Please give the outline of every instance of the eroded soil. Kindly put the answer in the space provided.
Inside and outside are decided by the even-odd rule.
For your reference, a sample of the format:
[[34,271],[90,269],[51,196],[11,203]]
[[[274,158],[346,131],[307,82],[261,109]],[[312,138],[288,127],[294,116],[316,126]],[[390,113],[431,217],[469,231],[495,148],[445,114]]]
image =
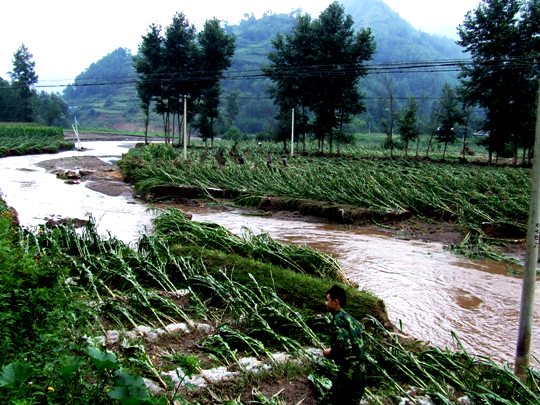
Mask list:
[[107,163],[96,157],[88,156],[81,156],[79,157],[71,157],[48,160],[40,162],[38,166],[44,168],[48,171],[57,175],[60,180],[69,181],[75,184],[84,182],[85,186],[95,191],[111,196],[132,195],[132,187],[123,181],[122,175],[117,165]]

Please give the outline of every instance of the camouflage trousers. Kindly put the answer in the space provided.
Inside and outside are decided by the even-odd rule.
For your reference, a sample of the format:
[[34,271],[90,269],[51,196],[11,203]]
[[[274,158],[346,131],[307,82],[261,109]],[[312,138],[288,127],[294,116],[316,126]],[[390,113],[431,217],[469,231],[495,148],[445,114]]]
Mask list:
[[364,366],[361,361],[345,362],[338,366],[338,373],[336,379],[333,383],[329,398],[329,403],[333,405],[359,405],[364,393],[366,375]]

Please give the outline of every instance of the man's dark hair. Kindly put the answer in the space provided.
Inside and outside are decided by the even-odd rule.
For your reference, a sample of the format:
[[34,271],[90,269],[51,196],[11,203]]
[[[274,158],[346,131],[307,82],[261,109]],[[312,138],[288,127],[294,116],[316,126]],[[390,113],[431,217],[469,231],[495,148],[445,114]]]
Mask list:
[[338,285],[333,285],[326,293],[328,296],[329,294],[331,298],[335,300],[337,299],[339,302],[341,307],[343,307],[346,305],[347,299],[345,290],[340,286]]

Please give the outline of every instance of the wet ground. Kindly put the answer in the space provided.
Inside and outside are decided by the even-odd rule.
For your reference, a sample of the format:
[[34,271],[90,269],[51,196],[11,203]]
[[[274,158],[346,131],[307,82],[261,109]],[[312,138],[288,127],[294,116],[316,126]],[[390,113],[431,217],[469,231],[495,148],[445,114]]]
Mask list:
[[[459,230],[452,224],[426,224],[419,221],[411,220],[386,226],[349,227],[327,224],[312,218],[302,218],[290,213],[278,213],[256,216],[223,205],[211,207],[196,204],[180,207],[192,214],[194,220],[217,222],[237,233],[247,226],[256,233],[265,232],[280,240],[308,245],[325,251],[336,256],[349,277],[385,300],[391,320],[398,326],[403,325],[404,331],[438,346],[456,347],[451,331],[456,332],[464,346],[476,354],[493,356],[496,360],[512,362],[517,334],[521,280],[508,275],[504,266],[494,262],[465,260],[445,251],[444,245],[461,240]],[[79,152],[64,152],[54,155],[12,157],[0,159],[0,188],[7,202],[16,208],[22,225],[31,227],[50,219],[66,217],[84,218],[91,213],[98,222],[99,228],[104,235],[110,233],[128,242],[135,242],[139,234],[148,231],[153,215],[142,202],[133,198],[131,188],[122,182],[120,174],[112,164],[137,141],[86,142],[86,150]],[[536,336],[540,336],[540,307],[538,300],[535,309],[533,347],[536,356],[540,356],[540,345]],[[83,177],[70,183],[56,177],[57,173],[67,171],[84,171]]]

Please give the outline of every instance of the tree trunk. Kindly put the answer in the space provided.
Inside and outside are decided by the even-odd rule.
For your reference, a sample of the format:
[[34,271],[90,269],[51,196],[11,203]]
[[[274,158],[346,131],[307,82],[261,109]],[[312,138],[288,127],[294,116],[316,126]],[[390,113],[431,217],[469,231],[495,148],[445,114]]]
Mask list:
[[147,146],[148,142],[148,135],[149,117],[149,110],[148,108],[145,112],[145,128],[144,135],[145,143]]
[[178,114],[174,113],[172,115],[172,123],[171,140],[171,145],[174,145],[174,138],[176,130],[176,119],[177,115]]
[[431,134],[429,139],[428,144],[426,151],[426,157],[430,156],[429,155],[430,149],[434,135],[435,134]]
[[462,156],[463,160],[465,160],[466,148],[467,148],[466,141],[466,130],[464,130],[462,142]]
[[213,123],[214,119],[213,117],[210,117],[210,130],[211,144],[213,148],[214,136]]
[[305,156],[306,152],[306,137],[305,124],[304,126],[305,120],[305,106],[302,106],[302,125],[303,131],[302,129],[303,139],[303,153]]
[[448,142],[445,142],[444,145],[444,147],[442,159],[443,161],[445,160],[445,156],[447,148],[447,146]]

